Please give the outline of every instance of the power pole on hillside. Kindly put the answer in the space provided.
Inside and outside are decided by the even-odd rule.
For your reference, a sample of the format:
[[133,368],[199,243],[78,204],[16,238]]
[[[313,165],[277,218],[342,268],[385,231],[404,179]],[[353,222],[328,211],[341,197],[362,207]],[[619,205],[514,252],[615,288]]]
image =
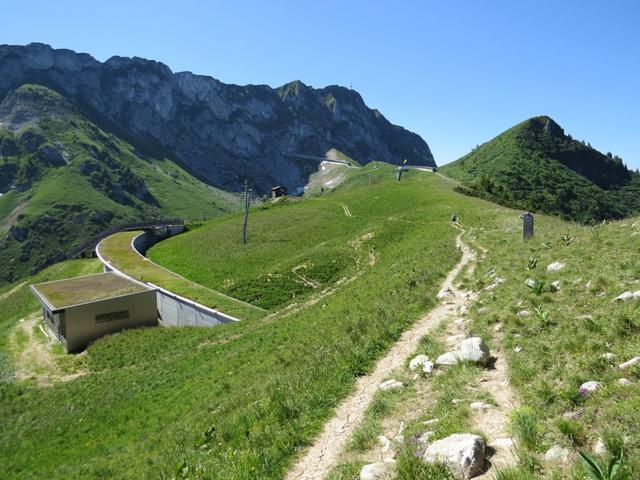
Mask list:
[[247,227],[249,210],[250,200],[250,196],[248,186],[248,182],[249,181],[245,180],[244,185],[244,219],[243,223],[242,242],[244,244],[246,244],[247,238]]

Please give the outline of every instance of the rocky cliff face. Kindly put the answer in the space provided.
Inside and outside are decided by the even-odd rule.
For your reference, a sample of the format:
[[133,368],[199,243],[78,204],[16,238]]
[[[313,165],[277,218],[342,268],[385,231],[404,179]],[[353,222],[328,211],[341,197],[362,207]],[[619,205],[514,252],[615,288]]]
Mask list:
[[407,158],[412,165],[435,165],[429,147],[419,136],[389,122],[377,110],[368,109],[358,92],[337,86],[315,89],[296,81],[275,89],[262,85],[237,86],[225,84],[213,78],[185,72],[174,73],[164,64],[139,58],[113,57],[102,64],[89,55],[66,50],[57,50],[43,44],[30,44],[26,46],[0,46],[0,98],[24,83],[43,84],[83,105],[87,111],[112,129],[118,129],[141,148],[161,149],[192,172],[214,186],[232,190],[238,190],[247,177],[262,192],[274,184],[283,184],[292,189],[304,185],[309,175],[317,169],[317,163],[290,158],[287,153],[322,156],[334,147],[362,163],[379,160],[397,164]]

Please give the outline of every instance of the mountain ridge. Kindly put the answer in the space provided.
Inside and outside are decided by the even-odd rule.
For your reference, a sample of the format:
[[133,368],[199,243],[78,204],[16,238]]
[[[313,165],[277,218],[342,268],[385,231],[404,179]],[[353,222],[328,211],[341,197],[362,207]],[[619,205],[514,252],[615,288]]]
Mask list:
[[283,184],[293,189],[303,186],[317,166],[285,157],[282,152],[298,152],[321,156],[334,147],[364,164],[376,160],[399,164],[408,159],[410,164],[436,166],[429,147],[419,136],[389,122],[378,111],[368,108],[359,93],[336,85],[315,89],[296,80],[274,89],[266,85],[241,85],[226,84],[212,77],[185,72],[173,73],[169,67],[157,61],[115,56],[101,63],[89,55],[54,49],[43,43],[24,46],[0,45],[0,97],[25,83],[36,83],[47,86],[80,103],[99,116],[126,131],[135,143],[169,152],[173,160],[211,185],[229,190],[238,190],[247,176],[255,189],[265,192],[275,184]]

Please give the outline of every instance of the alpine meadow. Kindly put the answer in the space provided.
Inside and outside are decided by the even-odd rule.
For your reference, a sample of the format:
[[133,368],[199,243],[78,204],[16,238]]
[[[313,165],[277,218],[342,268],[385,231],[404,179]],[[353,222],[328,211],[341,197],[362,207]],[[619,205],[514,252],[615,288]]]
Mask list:
[[274,2],[150,4],[146,2],[70,3],[63,8],[7,0],[5,43],[0,51],[0,479],[329,480],[630,480],[640,478],[640,162],[637,142],[639,7],[634,2],[511,4],[359,1],[278,5]]

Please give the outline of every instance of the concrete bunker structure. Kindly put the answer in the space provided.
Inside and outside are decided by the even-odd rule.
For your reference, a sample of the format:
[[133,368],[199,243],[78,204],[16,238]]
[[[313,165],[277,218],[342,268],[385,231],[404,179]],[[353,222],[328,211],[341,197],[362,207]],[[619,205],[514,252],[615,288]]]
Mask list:
[[83,349],[92,341],[109,334],[132,328],[147,326],[154,326],[158,324],[158,313],[155,289],[141,283],[110,272],[36,284],[31,286],[32,291],[42,305],[44,319],[67,352],[75,352]]

